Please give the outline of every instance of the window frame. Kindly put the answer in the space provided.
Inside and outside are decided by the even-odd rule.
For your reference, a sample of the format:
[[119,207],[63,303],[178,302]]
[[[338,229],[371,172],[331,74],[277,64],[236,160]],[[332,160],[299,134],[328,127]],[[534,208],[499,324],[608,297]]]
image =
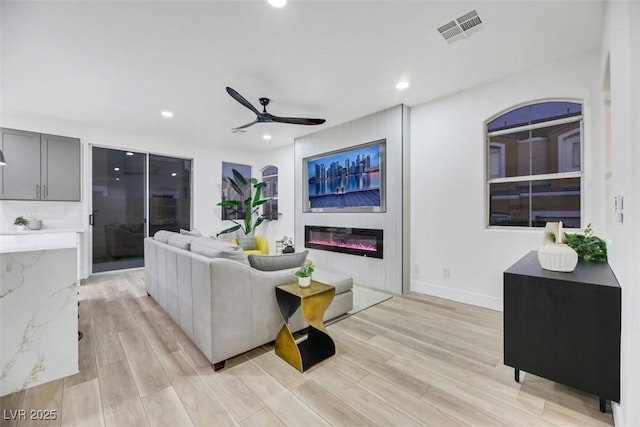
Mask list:
[[[531,183],[535,181],[575,178],[580,179],[580,222],[579,229],[583,228],[585,221],[585,199],[586,195],[585,188],[585,146],[586,142],[585,127],[585,100],[551,98],[531,101],[512,106],[496,114],[485,121],[483,125],[484,139],[484,156],[485,172],[484,176],[485,182],[485,217],[484,221],[486,229],[507,230],[538,230],[542,228],[531,225],[532,203],[529,203],[529,226],[511,225],[491,225],[491,185],[500,183],[529,182],[529,196],[531,201]],[[531,174],[531,150],[528,155],[530,164],[529,175],[495,178],[491,178],[491,170],[490,147],[498,144],[491,141],[492,137],[566,124],[579,122],[580,142],[580,170],[576,171],[549,173],[545,174]],[[489,124],[498,118],[513,111],[521,108],[551,102],[567,102],[581,105],[582,114],[524,125],[493,131],[488,130]],[[571,133],[576,131],[567,131]]]
[[[265,178],[273,178],[272,184],[274,182],[277,187],[279,183],[279,168],[274,165],[270,164],[261,168],[261,181],[265,183]],[[279,192],[276,196],[272,196],[266,197],[263,194],[263,198],[271,201],[275,200],[278,204],[278,212],[271,212],[267,213],[266,210],[268,203],[263,204],[262,209],[262,215],[265,216],[265,221],[276,221],[280,218],[279,205]],[[266,175],[265,174],[269,168],[275,169],[275,173],[270,174]]]

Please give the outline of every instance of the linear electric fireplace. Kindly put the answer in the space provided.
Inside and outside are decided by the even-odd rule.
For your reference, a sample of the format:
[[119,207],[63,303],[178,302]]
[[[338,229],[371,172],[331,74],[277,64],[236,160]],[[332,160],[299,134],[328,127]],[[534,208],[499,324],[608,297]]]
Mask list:
[[383,230],[379,229],[369,229],[317,226],[305,226],[305,247],[309,248],[377,258],[383,259]]

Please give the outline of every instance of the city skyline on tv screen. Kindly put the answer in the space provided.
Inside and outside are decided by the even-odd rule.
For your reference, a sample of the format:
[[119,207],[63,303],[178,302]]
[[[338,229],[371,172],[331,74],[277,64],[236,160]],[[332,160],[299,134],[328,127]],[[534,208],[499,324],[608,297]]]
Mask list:
[[350,149],[309,160],[307,162],[308,202],[310,209],[363,207],[381,207],[381,180],[380,143],[351,148]]

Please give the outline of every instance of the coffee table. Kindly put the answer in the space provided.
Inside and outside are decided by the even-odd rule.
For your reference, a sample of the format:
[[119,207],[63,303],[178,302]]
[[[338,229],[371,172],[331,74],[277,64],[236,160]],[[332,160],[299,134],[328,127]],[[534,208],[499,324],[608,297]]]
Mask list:
[[[300,287],[297,282],[276,286],[276,299],[283,318],[284,323],[277,336],[275,346],[275,353],[302,373],[314,365],[330,357],[335,354],[335,344],[324,327],[323,318],[325,312],[335,296],[335,287],[312,280],[310,286],[306,288]],[[288,320],[300,307],[304,319],[309,325],[307,337],[301,341],[296,342],[288,325]]]

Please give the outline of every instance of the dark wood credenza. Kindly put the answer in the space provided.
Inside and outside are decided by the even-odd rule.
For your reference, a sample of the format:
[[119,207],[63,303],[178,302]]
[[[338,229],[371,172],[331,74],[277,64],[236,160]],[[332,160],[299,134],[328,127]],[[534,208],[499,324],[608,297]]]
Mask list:
[[521,370],[600,396],[600,411],[605,412],[606,400],[619,402],[620,392],[621,289],[608,263],[579,263],[573,272],[565,273],[544,270],[540,265],[536,251],[531,251],[504,272],[504,364],[515,368],[515,380],[519,383],[519,371]]

